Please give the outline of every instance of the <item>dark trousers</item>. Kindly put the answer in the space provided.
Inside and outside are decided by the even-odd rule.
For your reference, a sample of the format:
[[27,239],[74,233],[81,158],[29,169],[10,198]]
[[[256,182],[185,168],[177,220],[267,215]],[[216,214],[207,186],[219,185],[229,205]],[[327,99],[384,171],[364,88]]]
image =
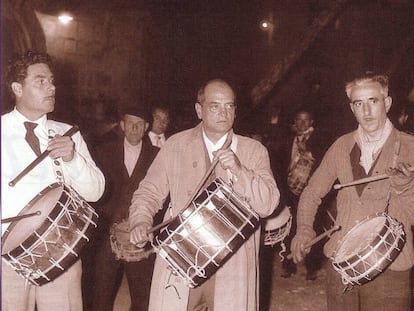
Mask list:
[[[322,264],[325,259],[323,252],[323,246],[326,240],[322,240],[312,246],[311,251],[305,256],[304,263],[307,273],[316,273],[322,266]],[[292,223],[291,229],[289,235],[285,238],[284,242],[286,246],[287,250],[286,255],[290,254],[291,242],[296,234],[297,224],[297,207],[299,198],[291,193],[288,197],[288,203],[291,205]],[[314,229],[317,235],[321,234],[323,231],[323,218],[325,211],[321,207],[315,217]],[[296,271],[296,266],[292,259],[287,259],[285,258],[282,263],[283,269],[288,272],[295,273]]]
[[95,286],[93,295],[92,310],[97,311],[112,311],[114,303],[122,278],[124,271],[127,278],[131,299],[131,311],[148,311],[149,297],[155,257],[154,253],[150,257],[137,262],[128,262],[120,260],[116,260],[115,256],[112,251],[109,239],[109,235],[98,248],[96,255],[95,266]]
[[[281,246],[277,245],[273,246],[264,245],[263,240],[261,243],[259,255],[260,265],[260,300],[259,307],[260,311],[269,311],[270,305],[270,301],[272,288],[273,278],[273,268],[274,254],[279,252]],[[262,237],[265,235],[262,233]],[[279,260],[279,258],[276,259]]]
[[327,265],[327,295],[328,311],[410,311],[411,301],[410,270],[404,271],[392,271],[388,269],[383,272],[371,281],[361,286],[355,286],[350,290],[343,292],[344,287],[339,273],[335,271],[331,265]]

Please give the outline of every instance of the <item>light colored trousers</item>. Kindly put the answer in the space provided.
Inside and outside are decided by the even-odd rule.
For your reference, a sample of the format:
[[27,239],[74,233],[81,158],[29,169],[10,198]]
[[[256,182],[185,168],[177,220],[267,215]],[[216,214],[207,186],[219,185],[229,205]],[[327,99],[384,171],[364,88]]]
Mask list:
[[3,261],[1,274],[2,282],[1,284],[2,288],[2,311],[34,311],[37,305],[37,311],[83,311],[82,300],[81,282],[82,270],[82,264],[80,259],[74,265],[53,281],[41,286],[35,286],[28,282],[21,276],[16,273],[8,264]]

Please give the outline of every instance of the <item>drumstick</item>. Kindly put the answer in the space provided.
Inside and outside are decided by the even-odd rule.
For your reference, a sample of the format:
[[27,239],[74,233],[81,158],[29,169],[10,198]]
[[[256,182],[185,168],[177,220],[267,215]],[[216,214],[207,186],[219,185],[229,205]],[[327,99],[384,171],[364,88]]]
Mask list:
[[1,220],[1,223],[7,223],[30,217],[38,215],[41,215],[41,212],[39,211],[36,212],[22,215],[6,218]]
[[[16,183],[28,173],[36,166],[48,156],[51,151],[50,150],[46,150],[41,154],[32,162],[19,174],[11,181],[10,180],[9,185],[10,187],[14,187]],[[80,128],[76,125],[75,125],[62,135],[64,136],[69,136],[69,137],[76,133],[79,129]]]
[[[387,174],[380,174],[382,175],[373,176],[357,180],[344,184],[336,184],[334,185],[334,189],[338,190],[344,187],[352,186],[370,182],[377,181],[389,178],[390,176]],[[411,172],[414,172],[414,166],[410,167],[407,169]]]
[[[309,248],[327,236],[328,236],[333,232],[339,230],[341,227],[338,225],[335,226],[328,230],[316,237],[307,244],[306,243],[305,249],[307,249]],[[293,257],[292,253],[290,253],[286,258],[288,259],[292,259]]]
[[[198,184],[187,203],[186,202],[185,208],[189,206],[192,202],[214,169],[218,162],[218,158],[216,157],[215,156],[209,168],[204,175]],[[151,228],[147,230],[147,234],[151,233],[167,225],[171,222],[177,218],[177,216],[174,217],[169,219],[156,226]],[[221,148],[221,149],[225,149],[229,147],[231,145],[232,139],[230,133],[227,137],[225,142]]]

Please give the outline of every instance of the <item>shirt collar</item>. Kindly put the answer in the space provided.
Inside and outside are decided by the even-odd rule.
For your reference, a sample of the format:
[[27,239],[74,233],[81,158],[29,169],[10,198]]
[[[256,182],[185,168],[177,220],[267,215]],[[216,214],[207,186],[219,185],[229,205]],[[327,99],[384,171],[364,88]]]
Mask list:
[[[227,138],[231,131],[225,134],[218,140],[216,144],[213,143],[207,136],[203,128],[202,131],[203,140],[205,143],[208,153],[211,162],[212,160],[213,162],[213,152],[218,150],[223,147],[224,143],[226,142]],[[233,152],[236,153],[237,149],[238,139],[237,141],[237,137],[238,136],[233,133],[232,134],[232,141],[230,147]]]
[[152,131],[150,131],[148,132],[149,136],[150,136],[154,138],[157,137],[164,137],[164,133],[160,134],[157,134]]
[[135,150],[133,149],[140,150],[142,145],[142,140],[136,145],[134,145],[130,144],[126,138],[124,138],[124,145],[126,149],[131,150]]
[[46,114],[34,121],[28,119],[22,114],[18,111],[16,107],[15,107],[13,111],[14,114],[17,120],[23,125],[24,122],[30,122],[38,124],[38,126],[35,130],[39,128],[41,131],[47,135],[48,131],[47,124],[47,116]]

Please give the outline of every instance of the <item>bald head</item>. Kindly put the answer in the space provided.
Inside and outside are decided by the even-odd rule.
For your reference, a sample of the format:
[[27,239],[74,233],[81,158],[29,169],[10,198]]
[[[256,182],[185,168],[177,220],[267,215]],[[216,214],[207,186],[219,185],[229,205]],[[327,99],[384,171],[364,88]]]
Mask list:
[[198,103],[202,103],[205,101],[205,97],[206,91],[217,88],[230,90],[233,95],[234,100],[235,102],[236,96],[234,91],[230,84],[225,81],[221,79],[212,79],[214,80],[210,80],[207,82],[202,86],[200,88],[197,94],[197,101]]

